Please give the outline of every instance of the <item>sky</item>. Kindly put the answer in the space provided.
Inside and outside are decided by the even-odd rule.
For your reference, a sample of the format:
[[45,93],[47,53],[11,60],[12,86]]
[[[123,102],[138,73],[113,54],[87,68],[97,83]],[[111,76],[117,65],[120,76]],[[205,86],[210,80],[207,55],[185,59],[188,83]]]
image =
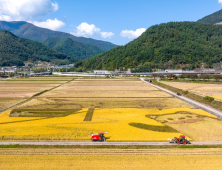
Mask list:
[[153,25],[170,22],[191,21],[196,21],[221,9],[222,7],[222,0],[0,0],[0,21],[27,21],[37,26],[50,29],[69,33],[79,37],[85,37],[110,42],[117,45],[125,45],[142,34],[148,28]]

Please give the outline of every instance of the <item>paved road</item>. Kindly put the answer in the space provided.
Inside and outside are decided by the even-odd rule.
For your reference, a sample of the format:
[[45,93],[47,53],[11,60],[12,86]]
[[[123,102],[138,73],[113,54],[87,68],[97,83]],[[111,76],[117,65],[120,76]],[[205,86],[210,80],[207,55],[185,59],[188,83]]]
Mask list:
[[101,99],[105,98],[112,99],[117,99],[115,98],[119,99],[124,98],[125,99],[126,98],[130,98],[128,99],[133,98],[138,99],[136,98],[140,99],[141,98],[141,99],[154,98],[172,98],[174,97],[36,97],[39,98],[50,98],[48,99],[54,98],[52,99],[56,98],[55,99],[59,98],[57,99],[64,98],[72,98],[76,99],[74,98],[81,99],[95,99],[93,98],[97,99],[97,98]]
[[222,119],[222,111],[218,110],[214,108],[204,104],[191,99],[183,96],[179,96],[175,93],[171,91],[161,87],[148,82],[143,79],[145,78],[141,78],[142,81],[148,84],[165,92],[185,102],[196,107],[206,111],[216,116],[220,119]]
[[[64,145],[75,146],[112,146],[118,146],[141,145],[146,145],[153,146],[151,145],[161,146],[165,146],[176,145],[178,144],[174,144],[167,142],[0,142],[0,145],[45,145],[45,146],[49,145],[66,146]],[[192,142],[191,140],[191,145],[222,145],[222,141],[194,141]]]

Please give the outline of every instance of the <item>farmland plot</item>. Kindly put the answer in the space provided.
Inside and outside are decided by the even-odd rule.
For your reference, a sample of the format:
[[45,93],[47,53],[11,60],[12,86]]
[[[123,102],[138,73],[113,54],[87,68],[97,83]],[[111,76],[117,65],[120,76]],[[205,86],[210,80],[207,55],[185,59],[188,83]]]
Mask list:
[[[163,92],[140,81],[127,81],[121,80],[99,79],[95,80],[87,79],[78,79],[70,82],[43,94],[15,108],[0,115],[0,140],[20,140],[25,141],[29,140],[40,141],[90,141],[91,134],[102,131],[108,132],[107,141],[165,141],[170,138],[183,134],[192,140],[201,140],[205,141],[211,139],[222,140],[220,134],[215,132],[216,125],[212,127],[215,131],[214,135],[216,136],[214,139],[206,133],[202,135],[202,138],[196,138],[194,133],[199,133],[204,130],[205,126],[209,127],[210,122],[216,123],[219,130],[222,125],[216,117],[208,113],[193,107]],[[191,131],[182,129],[186,126],[194,129]],[[171,122],[178,122],[183,116],[185,120],[176,124]],[[202,121],[200,125],[195,130],[195,125],[199,123]],[[193,119],[199,119],[195,122]],[[191,118],[187,117],[192,114]],[[181,112],[187,112],[184,114]]]
[[145,169],[162,170],[169,169],[180,170],[181,166],[185,169],[189,169],[191,168],[197,170],[220,170],[221,168],[222,151],[220,148],[216,149],[28,149],[22,148],[24,149],[0,149],[0,167],[4,167],[5,170],[12,169],[16,170],[19,169],[88,169],[141,169]]
[[21,79],[16,79],[5,81],[0,81],[0,110],[2,110],[14,105],[27,99],[40,92],[50,89],[66,82],[68,81],[66,80],[52,81],[48,81],[48,79],[44,78],[35,78],[35,80],[34,82],[32,78],[19,78]]
[[177,88],[182,88],[180,89],[186,90],[197,93],[198,94],[206,96],[210,96],[216,99],[221,100],[222,100],[222,85],[220,84],[211,84],[195,83],[188,83],[172,82],[164,82],[165,84],[173,86]]
[[[211,126],[211,129],[203,133],[200,138],[193,138],[196,140],[208,141],[209,139],[222,140],[220,130],[222,129],[222,125],[220,120],[208,113],[198,109],[174,108],[176,109],[142,109],[130,108],[126,109],[120,108],[121,109],[114,108],[116,109],[95,109],[91,121],[84,121],[87,114],[88,109],[63,110],[48,110],[50,109],[42,110],[28,109],[9,111],[0,115],[0,139],[5,140],[17,140],[56,141],[89,141],[91,134],[101,131],[108,132],[107,139],[109,141],[165,141],[169,138],[172,138],[181,134],[186,134],[191,141],[195,133],[199,133],[209,127],[211,122],[218,123],[214,126]],[[171,115],[174,121],[180,120],[179,118],[185,115],[178,115],[178,112],[188,112],[193,114],[191,120],[197,117],[204,117],[204,121],[198,126],[199,121],[184,122],[180,122],[179,126],[167,122],[162,120],[168,118],[161,118],[161,116],[167,115],[165,116]],[[213,132],[214,136],[206,135],[206,133]],[[188,127],[184,130],[180,126],[181,126]],[[193,131],[189,131],[189,127],[193,128]]]

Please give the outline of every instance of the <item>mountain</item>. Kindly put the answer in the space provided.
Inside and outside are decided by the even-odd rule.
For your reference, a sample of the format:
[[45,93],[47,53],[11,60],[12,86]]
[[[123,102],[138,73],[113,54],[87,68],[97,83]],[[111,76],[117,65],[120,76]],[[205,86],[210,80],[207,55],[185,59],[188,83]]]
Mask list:
[[220,10],[216,12],[207,16],[206,16],[203,18],[197,21],[197,22],[202,23],[217,24],[222,24],[222,10]]
[[171,22],[167,23],[153,26],[147,29],[140,37],[136,39],[124,46],[120,46],[111,50],[97,55],[88,60],[84,60],[80,62],[76,63],[74,67],[79,70],[101,69],[105,69],[112,70],[116,69],[137,68],[133,71],[143,72],[144,71],[149,71],[153,69],[160,69],[175,68],[173,69],[183,68],[192,69],[196,67],[200,67],[201,63],[206,63],[208,67],[212,67],[213,63],[216,63],[222,60],[222,26],[218,25],[206,24],[194,22]]
[[43,42],[49,38],[51,37],[62,38],[69,38],[77,42],[83,43],[86,44],[91,44],[96,46],[102,50],[102,51],[106,51],[116,47],[118,46],[108,42],[102,41],[91,39],[92,38],[77,37],[70,34],[57,31],[53,31],[48,29],[38,27],[32,24],[25,22],[21,21],[17,22],[17,21],[12,22],[0,21],[0,30],[7,30],[20,37],[21,37],[37,41],[42,42]]
[[0,33],[0,66],[10,66],[15,65],[20,66],[24,65],[25,60],[26,61],[34,61],[39,60],[57,63],[57,64],[67,62],[73,60],[77,61],[76,60],[70,57],[65,54],[58,52],[49,48],[43,44],[39,42],[23,38],[20,38],[16,36],[10,32],[9,31],[1,30]]
[[75,58],[79,61],[81,60],[90,58],[98,54],[103,52],[101,49],[94,45],[89,44],[85,44],[73,41],[72,39],[68,38],[56,38],[52,37],[43,42],[43,44],[44,44],[50,48],[60,52],[63,53],[64,53],[73,58]]

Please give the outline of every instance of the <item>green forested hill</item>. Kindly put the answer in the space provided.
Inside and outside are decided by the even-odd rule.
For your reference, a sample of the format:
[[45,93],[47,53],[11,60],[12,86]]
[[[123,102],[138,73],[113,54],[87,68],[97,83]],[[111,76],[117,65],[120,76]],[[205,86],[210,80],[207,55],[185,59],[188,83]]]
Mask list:
[[138,68],[134,71],[149,71],[153,68],[159,68],[163,69],[170,68],[181,68],[181,66],[190,69],[200,66],[202,62],[208,64],[209,67],[211,67],[213,63],[218,62],[222,60],[222,26],[192,22],[169,22],[171,23],[162,24],[153,26],[148,29],[138,38],[126,45],[118,47],[106,52],[104,52],[95,56],[90,59],[86,60],[76,63],[75,67],[83,70],[90,69],[107,69],[112,70],[118,68]]
[[62,63],[69,60],[71,61],[71,58],[67,56],[68,55],[56,51],[49,48],[43,44],[35,41],[26,39],[24,38],[20,38],[8,31],[0,31],[0,66],[11,66],[13,65],[22,66],[24,61],[32,61],[39,60],[57,63],[57,64]]
[[85,44],[73,41],[72,39],[68,38],[61,38],[63,39],[57,38],[50,38],[43,42],[43,43],[50,48],[63,53],[67,54],[67,55],[77,59],[78,61],[81,60],[90,58],[98,54],[103,52],[101,49],[94,45],[89,44]]
[[86,44],[91,44],[96,46],[102,50],[102,51],[106,51],[116,47],[118,46],[109,42],[91,39],[92,38],[78,37],[77,37],[68,33],[61,32],[57,31],[53,31],[48,29],[38,27],[32,24],[26,22],[16,21],[12,22],[0,21],[0,30],[7,30],[20,37],[21,37],[37,41],[42,42],[43,42],[49,38],[51,37],[62,38],[69,38],[77,42],[83,43]]
[[207,23],[214,24],[222,22],[222,10],[220,10],[216,12],[207,16],[206,16],[203,18],[197,21],[197,22],[202,23]]

